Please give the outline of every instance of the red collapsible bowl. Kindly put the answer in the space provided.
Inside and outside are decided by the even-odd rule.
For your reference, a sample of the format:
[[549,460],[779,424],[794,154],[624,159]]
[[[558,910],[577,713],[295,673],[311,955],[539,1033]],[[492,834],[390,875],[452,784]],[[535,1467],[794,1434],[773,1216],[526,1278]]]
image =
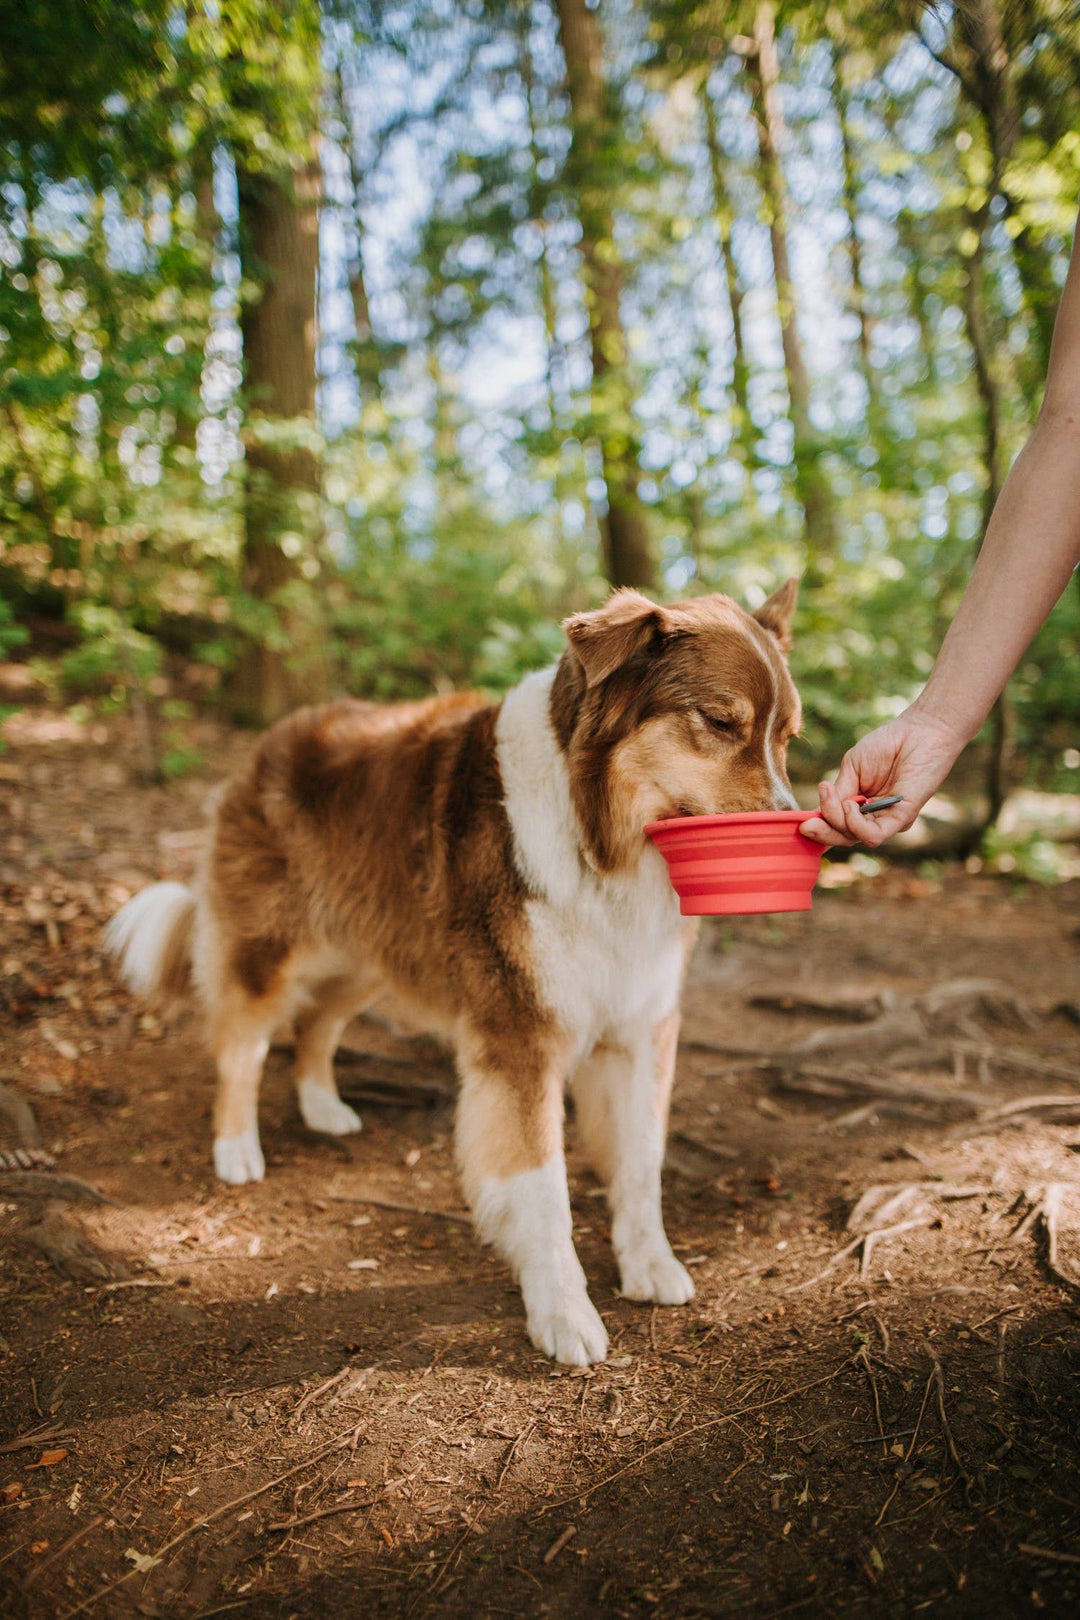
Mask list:
[[669,819],[649,824],[644,830],[667,861],[671,883],[680,897],[682,915],[719,915],[782,912],[811,909],[811,894],[820,869],[824,848],[803,837],[797,829],[814,812],[799,811],[759,812]]

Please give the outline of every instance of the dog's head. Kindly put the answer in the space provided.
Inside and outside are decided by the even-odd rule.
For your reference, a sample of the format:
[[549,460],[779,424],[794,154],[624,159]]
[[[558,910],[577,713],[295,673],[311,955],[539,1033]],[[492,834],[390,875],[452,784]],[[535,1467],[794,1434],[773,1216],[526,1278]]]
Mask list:
[[796,808],[786,770],[787,745],[800,728],[800,702],[785,661],[798,586],[792,578],[751,615],[728,597],[716,593],[661,608],[635,590],[617,590],[600,610],[571,616],[564,624],[569,644],[552,688],[551,719],[566,756],[573,799],[584,832],[589,857],[600,870],[613,871],[634,862],[642,847],[642,828],[647,822],[668,817]]

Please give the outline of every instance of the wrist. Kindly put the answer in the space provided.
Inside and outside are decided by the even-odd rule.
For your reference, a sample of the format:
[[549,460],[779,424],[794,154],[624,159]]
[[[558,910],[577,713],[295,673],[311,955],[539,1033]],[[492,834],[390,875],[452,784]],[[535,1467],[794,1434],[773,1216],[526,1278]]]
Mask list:
[[968,744],[978,731],[985,716],[965,717],[957,712],[955,705],[942,703],[928,686],[909,706],[902,718],[937,739],[940,745],[949,749],[955,757]]

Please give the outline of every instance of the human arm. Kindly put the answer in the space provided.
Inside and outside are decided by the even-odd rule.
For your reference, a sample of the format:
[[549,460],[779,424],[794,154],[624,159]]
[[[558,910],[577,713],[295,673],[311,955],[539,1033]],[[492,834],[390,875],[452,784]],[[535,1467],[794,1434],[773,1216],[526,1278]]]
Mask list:
[[[810,818],[800,829],[807,837],[827,845],[879,844],[908,827],[945,779],[960,752],[976,734],[1036,632],[1058,600],[1080,558],[1080,253],[1074,252],[1055,325],[1044,400],[1036,426],[1006,480],[990,520],[977,562],[924,690],[902,715],[866,735],[843,759],[835,784],[821,783],[821,814]],[[902,804],[868,817],[851,800],[859,793],[872,797],[901,794]]]

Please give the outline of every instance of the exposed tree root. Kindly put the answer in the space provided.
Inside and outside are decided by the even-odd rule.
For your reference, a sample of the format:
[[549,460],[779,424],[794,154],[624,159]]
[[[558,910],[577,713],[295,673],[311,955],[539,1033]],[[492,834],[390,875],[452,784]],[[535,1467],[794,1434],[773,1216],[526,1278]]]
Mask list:
[[859,1278],[864,1281],[869,1275],[874,1251],[881,1244],[912,1230],[941,1225],[941,1216],[934,1206],[937,1201],[947,1202],[991,1194],[995,1189],[982,1185],[950,1183],[938,1181],[923,1181],[911,1183],[890,1183],[871,1186],[859,1198],[849,1214],[846,1227],[856,1235],[831,1257],[824,1268],[813,1277],[789,1289],[790,1293],[801,1292],[823,1281],[841,1262],[858,1251],[860,1255]]
[[119,1256],[106,1253],[97,1247],[82,1229],[69,1220],[63,1212],[53,1209],[47,1211],[42,1220],[26,1228],[24,1234],[27,1240],[43,1254],[55,1269],[77,1281],[97,1283],[129,1277],[131,1271]]
[[10,1121],[15,1133],[18,1147],[25,1150],[40,1150],[42,1146],[42,1133],[34,1110],[28,1099],[5,1084],[0,1083],[0,1113]]
[[1053,1182],[1047,1184],[1041,1195],[1026,1190],[1021,1201],[1028,1201],[1029,1207],[1012,1235],[1012,1242],[1020,1241],[1040,1222],[1046,1238],[1046,1265],[1052,1276],[1071,1291],[1080,1293],[1080,1279],[1072,1276],[1062,1268],[1059,1258],[1059,1226],[1065,1194],[1069,1189],[1065,1183]]
[[77,1177],[33,1169],[21,1169],[13,1172],[0,1172],[0,1192],[4,1197],[59,1199],[75,1202],[83,1202],[97,1206],[106,1205],[118,1206],[93,1186]]

